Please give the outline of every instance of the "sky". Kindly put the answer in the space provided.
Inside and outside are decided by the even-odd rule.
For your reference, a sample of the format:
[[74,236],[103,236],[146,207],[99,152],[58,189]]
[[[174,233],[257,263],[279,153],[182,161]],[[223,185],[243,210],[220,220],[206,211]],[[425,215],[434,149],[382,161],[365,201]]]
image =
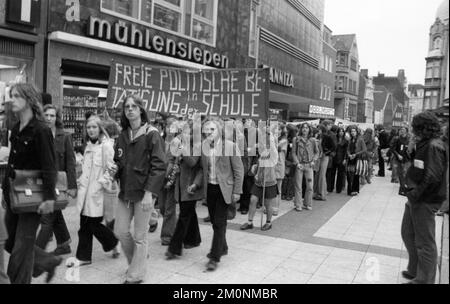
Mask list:
[[404,69],[409,83],[416,83],[423,84],[425,76],[425,58],[428,54],[429,30],[435,19],[437,10],[443,0],[325,0],[325,18],[324,22],[332,31],[334,35],[355,33],[357,39],[360,65],[361,69],[369,69],[369,76],[376,76],[378,72],[383,73],[387,76],[396,76],[399,69]]

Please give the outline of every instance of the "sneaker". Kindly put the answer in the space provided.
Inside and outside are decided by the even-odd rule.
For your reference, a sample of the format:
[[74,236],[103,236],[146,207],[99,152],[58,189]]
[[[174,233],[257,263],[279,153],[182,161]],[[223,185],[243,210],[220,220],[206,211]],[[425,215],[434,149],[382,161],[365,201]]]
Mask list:
[[311,206],[304,206],[304,209],[311,211],[313,210]]
[[273,215],[272,213],[273,216],[278,216],[279,212],[277,211],[273,211]]
[[66,267],[71,268],[76,266],[79,267],[88,265],[92,264],[92,261],[85,261],[76,259],[76,261],[70,260],[69,259],[66,263]]
[[69,254],[71,253],[71,249],[69,245],[64,245],[66,246],[57,247],[52,253],[53,255],[58,256]]
[[247,223],[243,224],[240,228],[240,230],[249,230],[254,228],[253,224]]
[[302,210],[302,208],[300,207],[295,207],[295,209],[294,210],[298,212],[301,212]]
[[263,231],[267,231],[271,229],[272,228],[272,224],[271,223],[267,223],[260,229]]
[[120,244],[118,244],[112,251],[112,258],[115,259],[119,258],[120,254]]

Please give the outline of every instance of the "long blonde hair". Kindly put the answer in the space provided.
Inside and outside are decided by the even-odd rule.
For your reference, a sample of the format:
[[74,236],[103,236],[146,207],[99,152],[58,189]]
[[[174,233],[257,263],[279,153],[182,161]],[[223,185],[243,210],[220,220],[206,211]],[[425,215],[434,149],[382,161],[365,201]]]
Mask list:
[[[92,115],[87,119],[85,127],[88,123],[92,121],[96,123],[99,128],[100,131],[99,136],[99,143],[102,143],[105,139],[109,140],[111,138],[110,137],[105,128],[105,125],[102,119],[97,115]],[[87,133],[87,128],[85,128],[85,137],[87,143],[90,139]]]

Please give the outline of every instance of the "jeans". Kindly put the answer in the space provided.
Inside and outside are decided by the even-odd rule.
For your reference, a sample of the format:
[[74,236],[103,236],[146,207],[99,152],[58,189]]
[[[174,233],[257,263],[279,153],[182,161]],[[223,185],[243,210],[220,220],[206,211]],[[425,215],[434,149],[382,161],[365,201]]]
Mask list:
[[313,169],[310,164],[303,164],[303,169],[296,168],[295,173],[295,197],[294,201],[296,208],[301,208],[302,195],[302,191],[303,175],[306,179],[306,191],[304,200],[304,204],[307,208],[312,206],[312,201],[314,182],[314,176]]
[[295,175],[295,171],[296,169],[294,165],[290,166],[288,174],[287,173],[285,177],[282,184],[282,198],[286,199],[287,200],[292,200],[292,199],[295,195],[294,185]]
[[53,233],[54,233],[56,238],[57,246],[67,245],[71,242],[70,234],[68,230],[61,209],[50,214],[42,215],[41,218],[41,228],[38,234],[36,241],[36,246],[44,250],[45,250],[48,243]]
[[405,207],[401,230],[402,239],[408,252],[409,258],[407,270],[414,277],[413,283],[424,284],[434,284],[436,275],[438,254],[435,236],[435,212],[440,208],[441,204],[412,203],[408,202]]
[[189,201],[187,202],[180,202],[180,213],[176,227],[175,231],[171,240],[169,247],[170,252],[177,255],[181,255],[182,251],[182,244],[188,245],[197,246],[201,243],[201,239],[197,215],[196,212],[196,201]]
[[211,255],[211,259],[219,263],[221,258],[224,252],[228,250],[228,246],[226,240],[227,214],[228,206],[225,202],[224,198],[219,185],[208,184],[207,189],[207,202],[209,214],[214,231],[213,236],[212,244],[210,253]]
[[[393,173],[394,171],[397,173],[399,182],[400,184],[400,192],[406,192],[407,188],[406,183],[406,173],[408,170],[410,166],[410,162],[403,163],[395,159],[393,159]],[[394,177],[394,172],[393,175]]]
[[9,237],[5,244],[5,249],[10,255],[7,272],[12,284],[30,284],[32,279],[33,269],[37,272],[51,271],[56,264],[58,259],[50,253],[47,253],[39,247],[35,246],[36,234],[40,221],[41,216],[36,213],[31,213],[15,214],[8,208],[6,211],[5,222]]
[[[115,225],[115,233],[121,244],[129,266],[126,275],[126,281],[131,282],[143,281],[145,279],[147,266],[146,262],[148,251],[148,235],[149,223],[152,212],[152,210],[144,211],[142,202],[128,203],[120,200],[117,209]],[[134,217],[134,235],[133,237],[130,231],[130,226]]]
[[320,168],[318,173],[318,177],[317,190],[315,193],[315,195],[323,199],[326,199],[327,193],[327,183],[326,176],[328,165],[328,164],[330,157],[328,156],[323,156],[320,160]]
[[159,205],[160,211],[163,217],[163,222],[161,230],[161,240],[164,242],[170,242],[171,239],[174,233],[177,222],[176,208],[175,191],[173,187],[169,189],[164,189],[161,198],[159,201]]
[[76,259],[83,261],[92,261],[92,253],[93,237],[95,237],[101,244],[104,251],[108,252],[114,249],[117,245],[118,241],[113,232],[108,228],[102,224],[103,217],[94,218],[81,215],[80,218],[80,228],[78,232],[79,240],[76,255]]

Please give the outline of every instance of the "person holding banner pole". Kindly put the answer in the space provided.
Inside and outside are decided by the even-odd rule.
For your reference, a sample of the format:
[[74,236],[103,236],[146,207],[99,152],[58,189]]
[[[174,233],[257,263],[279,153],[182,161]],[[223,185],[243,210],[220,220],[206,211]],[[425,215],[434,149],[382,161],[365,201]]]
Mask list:
[[210,118],[203,124],[203,131],[206,137],[202,144],[203,187],[207,201],[209,217],[214,231],[211,249],[207,256],[209,260],[206,266],[208,271],[212,271],[216,270],[220,261],[222,256],[228,254],[228,247],[226,239],[227,213],[228,207],[232,202],[236,203],[241,197],[243,184],[244,170],[241,158],[234,143],[221,138],[224,138],[222,134],[224,130],[223,122],[217,118]]
[[253,229],[253,219],[255,215],[258,201],[264,206],[265,206],[267,215],[266,224],[262,225],[264,212],[261,212],[261,230],[266,231],[271,229],[272,225],[271,221],[273,213],[273,207],[279,193],[276,176],[275,167],[278,161],[278,152],[276,143],[274,138],[268,130],[260,130],[259,135],[260,133],[258,147],[259,159],[257,164],[253,165],[251,170],[255,177],[255,184],[251,191],[251,196],[248,220],[249,221],[240,227],[241,230],[246,230]]

